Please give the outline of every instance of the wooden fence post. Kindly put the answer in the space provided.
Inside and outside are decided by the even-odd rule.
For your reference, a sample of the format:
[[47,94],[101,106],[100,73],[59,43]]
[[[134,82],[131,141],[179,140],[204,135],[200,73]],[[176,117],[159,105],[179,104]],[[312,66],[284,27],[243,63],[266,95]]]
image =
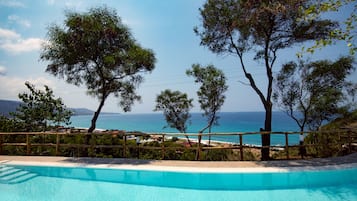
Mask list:
[[162,137],[162,142],[161,146],[162,150],[160,151],[162,151],[162,155],[161,159],[163,160],[165,157],[165,148],[164,144],[165,140],[165,134],[163,134]]
[[243,161],[244,160],[243,151],[243,138],[242,140],[243,136],[240,132],[239,136],[240,148],[240,160]]
[[349,153],[349,155],[352,151],[352,135],[351,137],[352,131],[350,130],[346,131],[348,132],[348,145],[349,149],[348,147]]
[[60,142],[59,135],[60,134],[56,133],[56,146],[55,155],[58,156],[59,146],[60,143],[58,142]]
[[285,141],[286,145],[285,143],[286,154],[286,158],[289,159],[289,146],[288,137],[288,133],[285,133]]
[[3,145],[2,147],[3,141],[3,136],[4,135],[0,134],[0,156],[2,154],[3,150]]
[[202,135],[203,134],[199,133],[198,138],[198,144],[196,152],[196,160],[200,160],[201,154],[201,141]]
[[30,155],[31,151],[31,145],[30,140],[29,133],[26,133],[26,142],[27,152],[26,150],[27,155]]
[[126,151],[127,137],[126,133],[124,131],[124,136],[123,134],[124,139],[123,152],[123,158],[126,158]]

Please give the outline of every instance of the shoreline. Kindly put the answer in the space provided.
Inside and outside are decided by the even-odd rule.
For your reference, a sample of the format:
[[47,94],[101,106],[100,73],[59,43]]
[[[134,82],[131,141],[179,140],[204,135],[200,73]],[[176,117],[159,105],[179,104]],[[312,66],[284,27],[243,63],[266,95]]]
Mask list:
[[[165,133],[153,132],[131,131],[126,131],[115,129],[107,129],[97,128],[92,132],[95,133],[118,132],[125,132],[136,137],[137,136],[141,136],[146,135],[151,137],[152,139],[152,136],[160,136],[165,135],[165,138],[171,140],[177,134],[177,135],[182,135],[178,137],[177,138],[181,140],[186,140],[187,138],[182,136],[183,135],[187,135],[189,138],[191,142],[193,142],[198,143],[197,134],[198,133],[185,133],[187,134],[180,133],[169,133],[171,132]],[[214,146],[218,146],[223,144],[232,145],[239,145],[239,143],[235,142],[219,140],[211,139],[215,137],[213,135],[210,140],[211,144],[209,145]],[[82,127],[72,127],[68,128],[63,128],[65,133],[67,129],[73,130],[77,130],[81,133],[86,131],[90,128]],[[249,148],[259,148],[263,146],[260,144],[244,143],[242,145]],[[284,150],[284,148],[282,148],[283,144],[271,144],[272,148],[278,150]],[[202,144],[208,145],[209,140],[203,138],[201,141]],[[222,137],[227,136],[232,136],[231,133],[222,133]],[[294,145],[299,145],[299,141],[291,143],[289,143],[289,146]],[[204,133],[203,137],[208,138],[208,133]],[[300,135],[297,133],[293,135]],[[214,134],[218,134],[216,133],[211,133]],[[137,134],[139,135],[134,135]],[[226,134],[228,135],[223,135]],[[276,146],[275,148],[273,147]]]

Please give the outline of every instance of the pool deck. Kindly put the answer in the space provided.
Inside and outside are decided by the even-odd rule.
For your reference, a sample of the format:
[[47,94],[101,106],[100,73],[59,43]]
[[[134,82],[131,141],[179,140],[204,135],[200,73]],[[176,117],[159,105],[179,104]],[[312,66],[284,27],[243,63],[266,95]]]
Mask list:
[[320,158],[305,160],[290,160],[268,161],[188,161],[166,160],[150,160],[128,159],[122,159],[118,158],[114,159],[102,158],[83,158],[61,157],[33,156],[10,156],[0,155],[0,165],[25,165],[48,166],[82,167],[103,168],[127,169],[144,170],[169,171],[205,172],[281,172],[305,170],[336,169],[353,167],[357,169],[357,152],[343,157]]

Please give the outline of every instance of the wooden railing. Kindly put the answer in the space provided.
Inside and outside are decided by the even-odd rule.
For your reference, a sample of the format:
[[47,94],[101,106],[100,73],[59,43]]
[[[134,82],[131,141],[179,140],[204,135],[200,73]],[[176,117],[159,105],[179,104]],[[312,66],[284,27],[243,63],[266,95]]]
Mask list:
[[[48,155],[63,156],[81,156],[80,152],[89,152],[88,156],[100,157],[100,149],[107,149],[116,150],[118,154],[113,154],[110,156],[128,158],[135,157],[140,158],[140,152],[146,150],[157,151],[162,153],[159,159],[166,159],[168,152],[173,151],[177,153],[183,152],[188,150],[191,154],[195,154],[195,160],[202,160],[202,153],[217,150],[231,150],[238,154],[236,160],[245,160],[245,151],[254,149],[269,148],[272,150],[278,150],[285,155],[285,159],[290,159],[291,155],[290,150],[313,149],[324,151],[324,147],[330,149],[326,146],[334,147],[336,152],[341,152],[350,153],[357,148],[357,129],[343,129],[343,130],[308,132],[247,132],[227,133],[195,134],[169,133],[149,133],[117,131],[111,131],[92,133],[88,133],[78,130],[68,130],[64,132],[22,132],[0,133],[0,154]],[[253,135],[268,135],[284,135],[285,144],[268,146],[250,145],[243,143],[246,136]],[[214,138],[224,136],[235,136],[237,141],[228,143],[213,141],[210,146],[205,139],[209,137]],[[309,135],[309,140],[305,139],[304,144],[289,144],[289,137],[293,135],[301,135],[299,134]],[[167,146],[167,141],[173,141],[173,138],[180,138],[181,143],[176,143],[177,146]],[[191,146],[184,142],[187,137],[191,138],[193,145]],[[156,143],[156,146],[150,146],[150,144]],[[39,150],[34,151],[33,148],[39,148]],[[150,141],[144,139],[151,139]]]

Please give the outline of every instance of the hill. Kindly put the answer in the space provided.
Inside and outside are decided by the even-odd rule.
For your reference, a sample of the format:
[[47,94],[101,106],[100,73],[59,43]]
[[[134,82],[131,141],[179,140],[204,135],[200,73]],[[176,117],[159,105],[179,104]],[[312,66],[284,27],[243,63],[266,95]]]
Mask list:
[[15,112],[17,107],[22,103],[19,101],[4,100],[0,100],[0,115],[7,117],[10,117],[10,112]]
[[84,108],[70,108],[70,109],[73,113],[73,115],[93,115],[94,113],[94,111]]
[[350,113],[346,115],[343,117],[338,118],[334,120],[322,127],[323,130],[329,130],[345,128],[350,128],[354,129],[357,128],[357,110],[355,110]]
[[[0,115],[7,117],[10,117],[10,113],[16,111],[16,109],[21,103],[20,101],[4,100],[0,100]],[[84,108],[70,108],[70,109],[73,113],[73,115],[93,115],[94,111]]]

